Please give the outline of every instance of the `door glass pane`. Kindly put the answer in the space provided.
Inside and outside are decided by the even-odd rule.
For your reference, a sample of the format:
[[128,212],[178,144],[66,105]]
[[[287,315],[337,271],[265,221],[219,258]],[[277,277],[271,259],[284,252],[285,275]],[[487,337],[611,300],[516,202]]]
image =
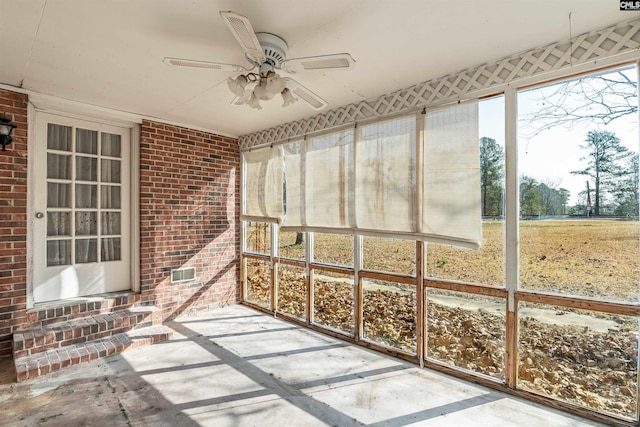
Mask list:
[[51,240],[47,242],[47,266],[71,265],[71,240]]
[[102,212],[101,215],[102,229],[101,234],[105,235],[109,235],[120,234],[121,230],[121,216],[119,212]]
[[75,212],[75,229],[76,235],[86,236],[89,235],[97,235],[97,212]]
[[102,182],[120,183],[120,160],[113,160],[101,159],[101,178]]
[[103,238],[101,241],[101,261],[114,261],[121,260],[121,238]]
[[48,124],[47,137],[47,148],[52,150],[71,151],[71,133],[72,129],[71,127],[54,124]]
[[71,179],[71,155],[63,155],[48,153],[47,156],[47,178],[56,179]]
[[71,231],[70,212],[47,212],[47,236],[71,236]]
[[77,156],[76,159],[76,179],[83,181],[97,181],[97,160],[96,158]]
[[116,134],[102,133],[102,146],[101,153],[103,156],[116,157],[121,157],[121,136]]
[[84,263],[97,262],[97,239],[76,239],[75,244],[75,263]]
[[76,131],[76,152],[82,153],[93,154],[97,154],[97,132],[89,130],[77,128]]
[[71,208],[71,184],[67,184],[55,183],[48,182],[47,185],[48,192],[47,195],[47,207],[57,208],[58,207],[64,207]]
[[75,184],[76,192],[75,196],[76,198],[75,208],[97,208],[97,185],[81,184]]
[[121,205],[121,190],[120,186],[101,185],[101,208],[120,209]]

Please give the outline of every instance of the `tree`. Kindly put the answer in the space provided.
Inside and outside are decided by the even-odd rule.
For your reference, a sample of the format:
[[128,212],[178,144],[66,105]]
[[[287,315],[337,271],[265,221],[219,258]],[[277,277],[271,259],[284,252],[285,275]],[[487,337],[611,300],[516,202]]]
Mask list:
[[618,179],[614,185],[613,193],[615,197],[617,204],[614,211],[615,215],[639,217],[639,209],[640,174],[639,163],[639,158],[638,154],[634,154],[627,158],[626,162],[616,174]]
[[594,207],[593,212],[594,216],[600,215],[600,210],[604,197],[605,193],[618,173],[618,162],[634,154],[621,144],[621,141],[611,131],[594,131],[588,131],[587,137],[584,144],[580,145],[580,148],[588,151],[587,155],[580,157],[580,161],[588,162],[584,169],[570,172],[573,174],[580,175],[586,175],[592,178],[594,182]]
[[561,205],[561,214],[567,214],[567,204],[570,197],[570,191],[564,188],[561,188],[558,190],[559,194],[559,198]]
[[481,203],[483,216],[497,216],[503,214],[503,199],[504,157],[503,148],[492,138],[486,137],[480,139],[480,159],[481,181]]
[[538,201],[540,213],[546,215],[557,215],[564,214],[564,206],[565,206],[569,196],[569,191],[563,188],[557,190],[558,183],[547,180],[547,182],[542,182],[537,185]]
[[539,184],[535,178],[524,175],[520,177],[520,210],[521,216],[536,216],[540,214],[540,209],[538,189]]

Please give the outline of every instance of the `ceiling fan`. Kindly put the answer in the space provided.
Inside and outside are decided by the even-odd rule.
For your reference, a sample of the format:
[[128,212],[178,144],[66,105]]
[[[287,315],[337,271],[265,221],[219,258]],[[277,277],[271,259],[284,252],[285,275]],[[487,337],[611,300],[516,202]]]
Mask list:
[[[232,11],[221,11],[220,14],[229,29],[244,51],[246,59],[250,62],[250,66],[166,57],[162,60],[167,64],[175,66],[201,68],[239,73],[235,78],[231,77],[227,80],[228,87],[236,96],[232,103],[234,105],[247,105],[256,109],[261,109],[260,100],[269,100],[278,94],[282,95],[284,108],[300,98],[317,111],[327,106],[327,102],[319,96],[291,78],[278,75],[276,70],[292,73],[311,71],[345,70],[353,68],[355,62],[349,53],[344,53],[298,58],[287,59],[288,46],[282,38],[274,34],[261,32],[255,33],[248,18]],[[257,68],[259,72],[251,72]]]

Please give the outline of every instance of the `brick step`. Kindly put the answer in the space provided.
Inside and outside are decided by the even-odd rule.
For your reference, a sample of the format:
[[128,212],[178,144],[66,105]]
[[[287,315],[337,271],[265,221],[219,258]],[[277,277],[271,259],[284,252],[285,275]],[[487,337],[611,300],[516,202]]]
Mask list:
[[139,305],[141,298],[140,294],[126,292],[124,293],[111,293],[86,297],[71,298],[67,300],[55,301],[48,303],[40,303],[37,308],[30,309],[27,313],[27,326],[24,328],[33,328],[55,323],[98,314],[103,314],[134,307]]
[[143,328],[154,325],[161,324],[161,310],[154,306],[140,306],[103,314],[97,314],[70,320],[48,324],[41,327],[15,331],[13,337],[13,347],[14,359],[18,359],[50,350],[67,346],[86,342],[126,332],[132,329]]
[[89,341],[52,349],[15,359],[16,374],[18,382],[59,370],[66,367],[109,356],[130,349],[157,343],[168,340],[173,334],[172,330],[162,325],[154,325],[128,331],[110,336]]

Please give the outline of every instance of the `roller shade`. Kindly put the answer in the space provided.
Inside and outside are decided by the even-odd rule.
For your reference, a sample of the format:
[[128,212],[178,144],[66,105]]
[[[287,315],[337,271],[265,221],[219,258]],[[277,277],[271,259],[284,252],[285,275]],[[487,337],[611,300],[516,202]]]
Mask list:
[[423,173],[423,182],[424,188],[422,218],[422,232],[430,239],[437,241],[475,248],[479,247],[481,240],[480,164],[478,118],[478,102],[468,102],[434,111],[428,112],[425,119]]
[[278,148],[261,148],[244,154],[245,176],[245,215],[280,221],[284,230],[310,230],[367,234],[421,240],[477,248],[481,242],[480,164],[477,102],[469,102],[426,112],[425,116],[411,115],[368,123],[357,127],[281,144]]
[[414,206],[416,179],[415,171],[416,165],[416,116],[411,116],[362,126],[358,128],[358,138],[356,143],[355,194],[356,227],[360,229],[412,232],[416,232],[416,212]]
[[326,227],[340,229],[352,227],[353,173],[354,131],[350,129],[307,139],[305,143],[304,170],[304,212],[303,222],[305,226],[320,228]]
[[270,222],[280,222],[283,214],[283,203],[282,194],[283,190],[282,153],[281,146],[259,148],[243,153],[244,189],[244,200],[243,219]]
[[283,144],[283,166],[284,188],[284,219],[282,225],[284,227],[294,227],[299,228],[303,226],[303,219],[304,195],[303,190],[304,186],[302,170],[304,141],[301,140]]

